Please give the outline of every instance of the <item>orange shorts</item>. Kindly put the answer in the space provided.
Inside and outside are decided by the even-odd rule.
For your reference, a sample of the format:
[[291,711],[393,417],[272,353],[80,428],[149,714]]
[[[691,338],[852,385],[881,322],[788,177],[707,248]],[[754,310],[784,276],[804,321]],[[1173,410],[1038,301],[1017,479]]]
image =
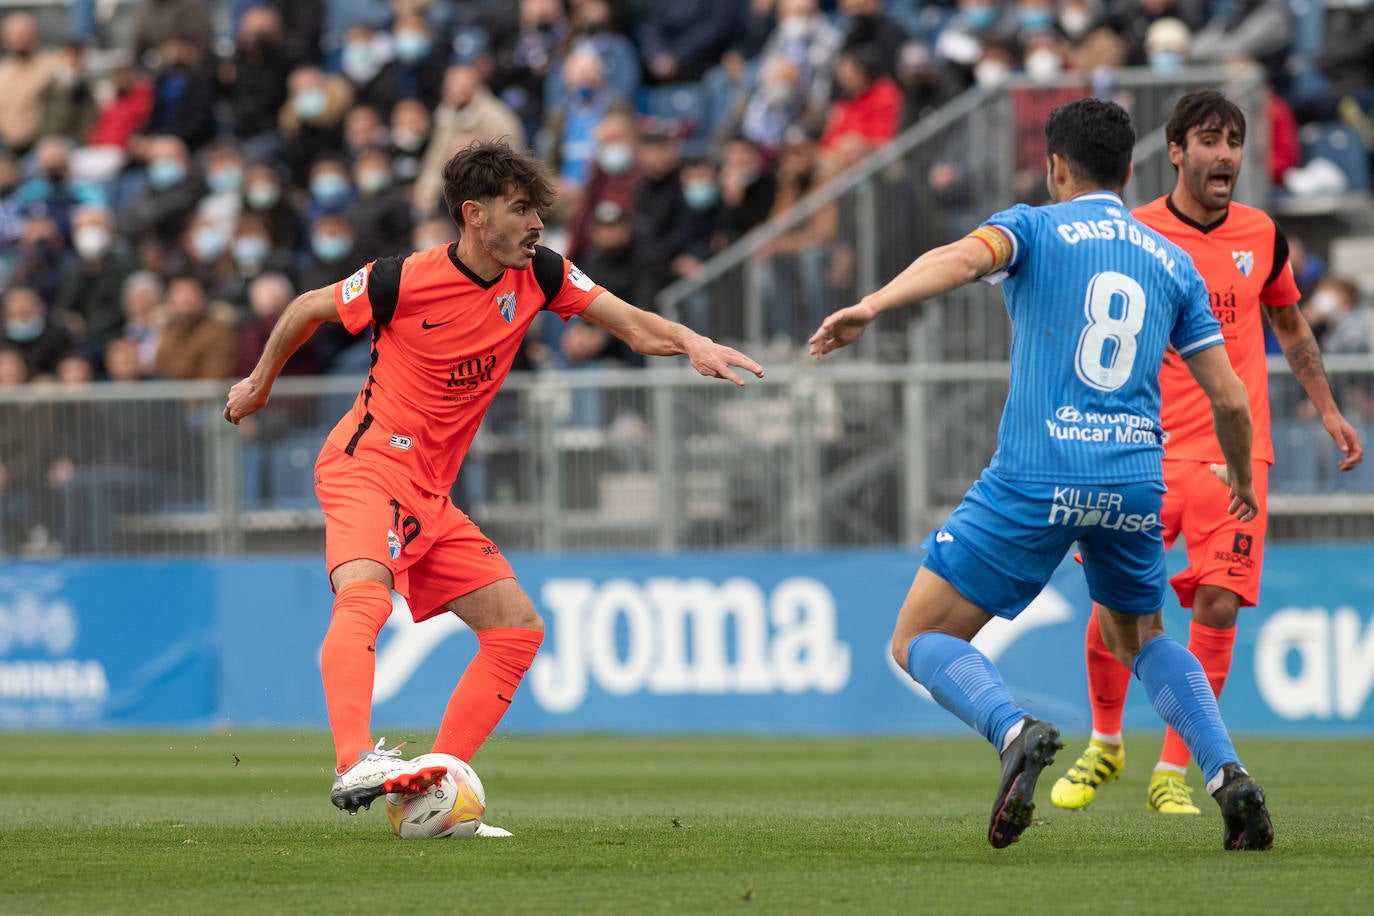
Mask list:
[[325,443],[315,466],[316,492],[326,518],[326,562],[329,572],[353,559],[372,559],[391,570],[395,590],[406,598],[416,622],[441,614],[448,602],[514,574],[498,547],[448,498],[423,491],[403,475],[353,458],[332,444]]
[[1165,459],[1164,466],[1166,490],[1161,513],[1164,544],[1167,550],[1181,535],[1185,543],[1190,565],[1170,579],[1182,607],[1191,609],[1198,586],[1206,585],[1224,588],[1240,596],[1242,606],[1253,606],[1258,602],[1262,565],[1264,536],[1267,526],[1267,495],[1269,465],[1263,461],[1253,461],[1253,482],[1260,506],[1255,519],[1242,523],[1228,513],[1229,490],[1214,477],[1205,461]]

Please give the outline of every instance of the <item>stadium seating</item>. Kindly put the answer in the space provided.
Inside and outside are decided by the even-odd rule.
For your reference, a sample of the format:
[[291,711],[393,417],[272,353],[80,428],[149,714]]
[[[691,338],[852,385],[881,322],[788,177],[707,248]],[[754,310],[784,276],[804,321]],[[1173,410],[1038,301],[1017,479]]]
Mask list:
[[1366,192],[1370,190],[1369,159],[1358,132],[1347,125],[1333,122],[1305,125],[1300,133],[1303,150],[1303,162],[1309,164],[1319,157],[1334,163],[1347,178],[1347,191]]

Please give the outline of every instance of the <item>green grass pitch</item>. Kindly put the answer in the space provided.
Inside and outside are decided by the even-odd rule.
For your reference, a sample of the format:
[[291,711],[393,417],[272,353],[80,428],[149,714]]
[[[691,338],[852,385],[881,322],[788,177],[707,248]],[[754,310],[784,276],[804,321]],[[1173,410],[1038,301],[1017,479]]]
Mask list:
[[[1080,750],[1082,736],[1069,736],[1055,766],[1039,786],[1036,822],[1013,848],[994,851],[984,838],[999,766],[994,752],[977,738],[780,739],[724,737],[497,737],[475,759],[488,791],[489,820],[516,833],[510,840],[400,841],[389,832],[381,804],[350,818],[328,802],[332,752],[326,735],[316,733],[14,735],[0,747],[0,910],[4,913],[810,913],[1245,913],[1374,913],[1374,740],[1240,739],[1241,755],[1266,788],[1278,835],[1269,853],[1225,853],[1217,807],[1198,789],[1201,817],[1166,817],[1145,811],[1146,783],[1160,735],[1129,735],[1127,772],[1084,812],[1060,812],[1048,802],[1049,784]],[[428,749],[426,735],[390,736],[411,738],[415,752]]]

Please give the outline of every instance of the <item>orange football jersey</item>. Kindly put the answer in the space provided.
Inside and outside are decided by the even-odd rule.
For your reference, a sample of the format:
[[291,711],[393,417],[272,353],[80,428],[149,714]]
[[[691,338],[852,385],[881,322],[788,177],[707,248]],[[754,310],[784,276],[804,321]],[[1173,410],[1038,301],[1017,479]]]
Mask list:
[[544,308],[567,320],[582,311],[604,290],[561,255],[540,245],[527,269],[508,269],[490,283],[475,275],[457,257],[457,242],[396,258],[378,258],[334,286],[335,304],[346,328],[355,334],[372,324],[372,369],[353,406],[330,433],[328,441],[358,459],[396,467],[427,493],[448,494],[483,416],[508,373],[532,320]]
[[[1253,458],[1273,464],[1266,358],[1261,305],[1284,308],[1296,304],[1301,298],[1292,274],[1286,238],[1270,217],[1262,210],[1232,202],[1222,221],[1204,228],[1179,212],[1167,195],[1133,210],[1134,216],[1184,249],[1191,257],[1206,283],[1213,313],[1221,323],[1228,357],[1247,390],[1254,429]],[[1162,398],[1161,423],[1168,437],[1165,444],[1166,458],[1219,462],[1224,459],[1214,432],[1209,401],[1184,364],[1176,355],[1162,366],[1160,377]]]

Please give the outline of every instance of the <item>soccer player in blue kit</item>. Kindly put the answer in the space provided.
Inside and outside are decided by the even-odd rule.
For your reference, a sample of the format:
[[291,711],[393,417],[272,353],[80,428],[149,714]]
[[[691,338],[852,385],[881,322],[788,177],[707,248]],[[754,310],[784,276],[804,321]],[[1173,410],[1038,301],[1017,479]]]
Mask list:
[[997,849],[1013,844],[1031,822],[1036,780],[1061,746],[1056,726],[1032,717],[1014,702],[992,662],[969,642],[993,616],[1014,618],[1038,595],[1071,546],[1078,545],[1106,645],[1142,682],[1157,712],[1184,737],[1222,811],[1225,849],[1269,849],[1274,837],[1263,791],[1240,763],[1198,659],[1165,633],[1161,615],[1167,579],[1159,517],[1163,492],[1159,370],[1167,347],[1173,346],[1207,395],[1226,464],[1212,466],[1220,485],[1230,486],[1230,511],[1243,521],[1258,511],[1249,461],[1252,429],[1245,389],[1229,363],[1203,281],[1185,252],[1131,217],[1120,196],[1129,177],[1134,134],[1128,113],[1112,102],[1084,98],[1057,108],[1046,123],[1048,185],[1053,203],[1037,209],[1021,205],[994,215],[968,236],[923,254],[883,288],[826,318],[808,343],[815,358],[852,342],[883,311],[937,296],[978,278],[1001,284],[1013,330],[1010,385],[992,461],[950,516],[922,545],[927,554],[898,615],[891,648],[896,661],[939,702],[998,748],[1003,768],[987,837]]

